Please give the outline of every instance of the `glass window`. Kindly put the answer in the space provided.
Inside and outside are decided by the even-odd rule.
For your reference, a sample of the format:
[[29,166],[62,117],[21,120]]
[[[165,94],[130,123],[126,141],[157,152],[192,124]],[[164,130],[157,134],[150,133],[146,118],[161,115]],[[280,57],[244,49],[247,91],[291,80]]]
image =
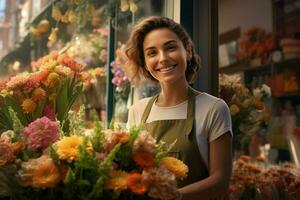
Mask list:
[[5,12],[6,4],[6,0],[0,0],[0,22],[4,22],[5,20]]

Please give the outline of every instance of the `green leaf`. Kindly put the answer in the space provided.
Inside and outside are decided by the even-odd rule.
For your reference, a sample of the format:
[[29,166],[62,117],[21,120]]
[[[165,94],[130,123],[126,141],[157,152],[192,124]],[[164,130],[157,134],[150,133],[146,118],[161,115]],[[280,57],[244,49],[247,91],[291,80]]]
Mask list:
[[33,114],[33,118],[34,120],[41,117],[42,116],[44,107],[46,102],[46,98],[42,99],[44,100],[39,101],[37,107],[34,112]]
[[6,103],[8,106],[9,108],[9,106],[16,112],[18,117],[23,125],[26,126],[29,122],[26,117],[22,108],[19,102],[18,101],[18,100],[11,96],[6,96],[5,99]]
[[60,90],[57,95],[56,102],[56,107],[57,119],[62,122],[64,120],[64,116],[65,114],[68,110],[69,99],[68,98],[68,88],[69,82],[67,79],[63,84],[63,85],[60,89]]

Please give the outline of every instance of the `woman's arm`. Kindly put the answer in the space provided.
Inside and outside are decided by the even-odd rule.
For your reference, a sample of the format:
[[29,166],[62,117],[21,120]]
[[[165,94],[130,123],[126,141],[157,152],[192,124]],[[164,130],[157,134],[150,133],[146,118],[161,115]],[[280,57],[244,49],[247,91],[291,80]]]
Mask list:
[[182,196],[182,200],[186,200],[207,199],[224,195],[227,191],[229,184],[231,174],[232,166],[232,136],[230,132],[227,132],[215,140],[210,143],[209,153],[209,177],[205,179],[195,183],[186,186],[180,189]]

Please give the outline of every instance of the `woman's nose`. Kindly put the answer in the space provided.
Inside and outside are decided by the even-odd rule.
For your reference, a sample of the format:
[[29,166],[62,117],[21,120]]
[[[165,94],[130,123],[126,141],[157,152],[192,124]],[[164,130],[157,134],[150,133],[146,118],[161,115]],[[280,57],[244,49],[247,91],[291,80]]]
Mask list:
[[168,58],[167,52],[163,51],[160,51],[159,56],[159,61],[162,62],[166,61]]

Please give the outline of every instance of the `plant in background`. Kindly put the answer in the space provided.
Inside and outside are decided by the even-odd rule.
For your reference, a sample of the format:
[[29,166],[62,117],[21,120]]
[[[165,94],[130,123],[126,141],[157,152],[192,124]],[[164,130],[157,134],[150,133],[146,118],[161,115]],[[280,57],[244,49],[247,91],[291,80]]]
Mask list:
[[232,126],[234,134],[234,148],[238,150],[242,150],[242,148],[249,148],[245,145],[249,143],[250,138],[253,134],[257,134],[261,129],[266,127],[269,121],[270,116],[267,108],[265,102],[271,96],[270,89],[267,85],[263,85],[261,88],[257,88],[252,92],[248,89],[241,82],[239,76],[231,76],[223,74],[220,74],[219,79],[219,91],[220,97],[227,103],[230,110],[231,115],[232,119]]
[[255,27],[246,31],[242,36],[239,41],[238,50],[238,54],[237,56],[239,60],[244,61],[249,61],[256,58],[262,58],[264,62],[269,56],[271,52],[275,47],[275,40],[274,36],[270,33],[267,33],[266,31],[256,27]]

